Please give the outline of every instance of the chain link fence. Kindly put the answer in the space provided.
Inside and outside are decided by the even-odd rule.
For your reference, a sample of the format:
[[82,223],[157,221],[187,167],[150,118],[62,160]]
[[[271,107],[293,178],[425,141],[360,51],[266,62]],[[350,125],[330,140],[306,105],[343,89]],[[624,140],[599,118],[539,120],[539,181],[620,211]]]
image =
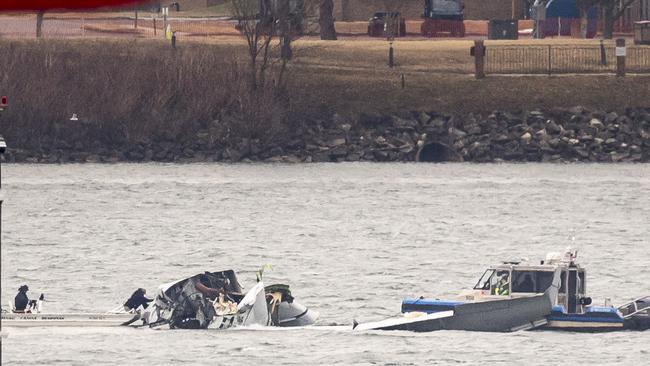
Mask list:
[[[41,38],[81,38],[85,37],[136,38],[147,38],[164,37],[164,25],[169,24],[172,31],[176,33],[177,37],[202,37],[232,35],[240,35],[235,28],[235,22],[224,18],[168,18],[165,23],[164,17],[156,16],[144,16],[136,18],[132,17],[122,17],[100,18],[94,17],[44,18],[41,25]],[[35,38],[37,33],[37,16],[0,16],[0,37],[23,38]]]

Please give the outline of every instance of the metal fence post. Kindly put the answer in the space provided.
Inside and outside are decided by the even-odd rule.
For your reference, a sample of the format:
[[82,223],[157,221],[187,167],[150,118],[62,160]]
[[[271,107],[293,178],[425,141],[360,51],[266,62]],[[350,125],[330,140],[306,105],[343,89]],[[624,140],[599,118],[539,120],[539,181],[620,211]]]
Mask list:
[[625,62],[626,54],[625,39],[621,38],[616,40],[616,44],[615,53],[617,61],[617,68],[616,75],[619,77],[624,77],[626,72]]
[[476,40],[473,48],[471,51],[475,59],[475,75],[476,79],[480,79],[485,77],[485,57],[486,49],[484,45],[484,40]]
[[162,8],[163,20],[163,32],[166,36],[168,21],[168,7],[164,7]]
[[36,36],[37,38],[41,38],[42,36],[42,26],[44,17],[44,13],[43,11],[39,11],[37,14],[36,25]]
[[551,45],[548,45],[548,73],[550,76],[553,71],[553,59],[551,55]]

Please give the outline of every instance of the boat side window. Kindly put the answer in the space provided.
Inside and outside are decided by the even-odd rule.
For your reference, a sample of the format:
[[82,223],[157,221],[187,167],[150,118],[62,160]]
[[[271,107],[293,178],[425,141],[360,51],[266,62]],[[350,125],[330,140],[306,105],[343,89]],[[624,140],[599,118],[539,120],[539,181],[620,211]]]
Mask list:
[[541,271],[536,273],[536,291],[534,292],[541,293],[545,291],[552,285],[554,274],[554,272],[549,272]]
[[512,285],[512,292],[518,292],[531,293],[536,292],[536,286],[535,271],[513,271],[512,278],[513,276]]
[[489,290],[491,287],[491,278],[492,278],[495,271],[490,269],[489,269],[484,272],[484,273],[479,280],[475,286],[474,289],[479,290]]

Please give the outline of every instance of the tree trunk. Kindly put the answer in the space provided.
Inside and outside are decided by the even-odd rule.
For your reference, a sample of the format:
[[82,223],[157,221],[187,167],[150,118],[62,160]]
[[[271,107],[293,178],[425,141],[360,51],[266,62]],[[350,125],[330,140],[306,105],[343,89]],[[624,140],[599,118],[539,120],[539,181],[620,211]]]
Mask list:
[[39,11],[37,14],[36,27],[36,36],[37,38],[41,38],[42,36],[42,25],[43,21],[44,13],[43,11]]
[[588,9],[582,8],[579,9],[580,21],[580,38],[586,39],[587,38],[588,26]]
[[341,7],[342,19],[339,20],[343,21],[348,21],[350,16],[350,13],[349,0],[341,0]]
[[603,29],[603,39],[613,39],[614,18],[614,10],[613,6],[605,6],[603,10],[603,18],[604,22]]
[[320,0],[319,13],[319,17],[320,35],[322,40],[336,40],[337,38],[334,22],[333,11],[333,0]]

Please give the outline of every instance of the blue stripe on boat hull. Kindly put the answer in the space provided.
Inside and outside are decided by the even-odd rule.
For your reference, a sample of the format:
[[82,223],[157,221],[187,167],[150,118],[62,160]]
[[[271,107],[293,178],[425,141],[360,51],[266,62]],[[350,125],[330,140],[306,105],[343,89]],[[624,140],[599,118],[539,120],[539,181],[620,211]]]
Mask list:
[[446,301],[426,299],[406,299],[402,301],[402,307],[401,309],[403,313],[412,312],[423,312],[429,314],[444,311],[452,310],[458,305],[463,304],[463,302],[450,301]]

